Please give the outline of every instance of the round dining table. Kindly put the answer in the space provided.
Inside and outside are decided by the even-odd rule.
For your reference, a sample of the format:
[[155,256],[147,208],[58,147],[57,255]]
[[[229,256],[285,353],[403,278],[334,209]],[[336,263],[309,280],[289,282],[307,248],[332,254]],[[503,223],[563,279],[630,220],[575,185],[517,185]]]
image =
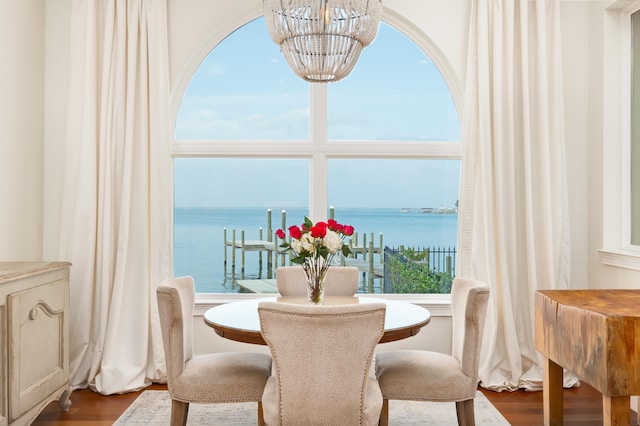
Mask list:
[[[257,306],[263,301],[275,301],[279,303],[285,303],[308,304],[306,297],[267,297],[250,299],[218,305],[207,310],[204,315],[204,322],[214,330],[221,337],[232,340],[247,343],[266,345],[261,333]],[[365,297],[325,296],[323,300],[324,305],[376,303],[386,303],[386,310],[384,330],[380,343],[395,341],[410,337],[417,334],[422,328],[430,322],[431,316],[429,310],[411,303],[380,298]]]

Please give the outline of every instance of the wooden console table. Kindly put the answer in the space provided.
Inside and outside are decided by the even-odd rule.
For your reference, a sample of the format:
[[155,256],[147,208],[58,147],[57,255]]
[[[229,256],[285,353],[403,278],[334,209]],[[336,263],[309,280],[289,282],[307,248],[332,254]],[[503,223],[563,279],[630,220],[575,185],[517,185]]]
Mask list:
[[545,425],[561,425],[563,421],[563,366],[603,394],[603,425],[630,425],[630,395],[640,395],[640,290],[541,290],[536,293],[535,306],[535,348],[545,357],[543,390],[544,418]]

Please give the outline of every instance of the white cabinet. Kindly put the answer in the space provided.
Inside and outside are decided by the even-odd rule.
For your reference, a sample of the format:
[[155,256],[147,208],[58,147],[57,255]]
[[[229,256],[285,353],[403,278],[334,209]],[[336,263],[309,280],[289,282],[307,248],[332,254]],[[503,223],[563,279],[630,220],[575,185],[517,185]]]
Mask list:
[[70,407],[69,364],[69,262],[0,262],[0,425],[29,425],[46,405],[52,401],[58,400],[61,408],[66,411]]

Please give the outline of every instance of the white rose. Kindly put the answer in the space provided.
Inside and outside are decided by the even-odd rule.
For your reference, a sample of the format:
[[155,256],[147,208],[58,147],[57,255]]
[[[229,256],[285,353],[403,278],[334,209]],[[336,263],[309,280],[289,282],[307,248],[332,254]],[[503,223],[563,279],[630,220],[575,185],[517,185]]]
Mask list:
[[342,240],[339,234],[334,231],[328,230],[326,235],[323,240],[323,245],[328,249],[330,253],[334,254],[340,250],[343,244]]
[[296,239],[293,239],[291,243],[291,247],[294,252],[298,254],[303,250],[303,245],[301,241]]
[[305,234],[301,237],[300,242],[301,244],[303,249],[311,253],[315,253],[316,250],[315,245],[315,239],[308,234]]

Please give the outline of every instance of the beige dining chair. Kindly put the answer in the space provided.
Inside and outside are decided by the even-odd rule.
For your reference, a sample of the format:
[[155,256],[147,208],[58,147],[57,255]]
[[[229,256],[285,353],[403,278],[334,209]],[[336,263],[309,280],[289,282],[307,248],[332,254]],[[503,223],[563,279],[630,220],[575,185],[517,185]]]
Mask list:
[[[327,270],[327,274],[325,280],[325,296],[352,296],[357,292],[359,285],[360,270],[356,267],[350,266],[332,266]],[[282,296],[306,296],[306,277],[302,266],[282,266],[276,269],[276,282],[278,293]]]
[[263,425],[261,400],[265,385],[271,374],[272,362],[270,354],[249,352],[235,353],[230,352],[201,355],[193,355],[193,318],[195,298],[194,278],[187,276],[164,280],[157,288],[157,298],[167,371],[167,383],[172,402],[171,411],[171,426],[186,425],[189,403],[258,402],[258,422]]
[[462,278],[455,278],[452,284],[451,295],[452,323],[452,351],[450,355],[424,350],[397,350],[378,353],[375,360],[375,370],[384,399],[380,425],[384,426],[388,425],[389,400],[399,400],[455,402],[458,421],[459,425],[474,425],[474,401],[479,380],[478,375],[479,358],[489,296],[489,287],[481,281]]
[[274,365],[274,375],[267,381],[262,400],[265,425],[377,425],[383,400],[377,381],[370,371],[375,348],[383,334],[386,306],[382,303],[317,306],[270,302],[260,302],[258,309],[262,334],[271,351]]

